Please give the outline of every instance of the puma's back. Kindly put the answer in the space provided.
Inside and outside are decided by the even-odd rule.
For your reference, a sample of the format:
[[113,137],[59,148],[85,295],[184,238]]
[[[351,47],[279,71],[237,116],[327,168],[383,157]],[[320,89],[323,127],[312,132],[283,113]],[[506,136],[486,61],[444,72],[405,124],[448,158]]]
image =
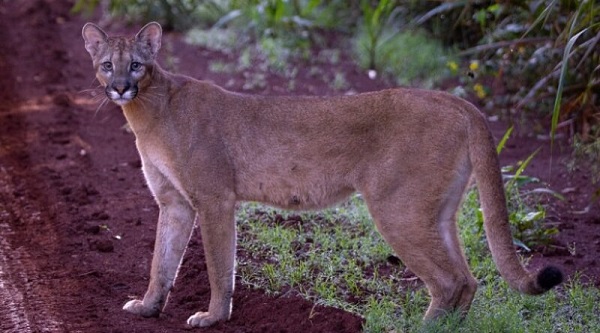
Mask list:
[[[322,208],[342,199],[359,188],[371,186],[370,181],[387,182],[382,179],[370,179],[366,176],[377,168],[391,167],[393,183],[416,177],[415,173],[431,173],[444,175],[443,169],[467,162],[468,109],[439,109],[439,105],[453,106],[454,97],[439,92],[438,102],[428,103],[425,91],[396,89],[351,96],[329,97],[267,97],[233,96],[231,104],[221,103],[224,108],[216,113],[231,162],[238,179],[236,191],[242,200],[267,201],[291,209]],[[451,122],[439,124],[434,121],[439,116],[453,117]],[[437,162],[443,160],[450,162],[452,166],[440,166]],[[438,127],[434,133],[426,129],[433,126]]]
[[161,28],[157,23],[149,23],[133,38],[107,36],[98,26],[87,23],[83,30],[86,48],[92,57],[97,78],[105,88],[107,98],[120,105],[136,137],[136,144],[142,160],[144,175],[160,209],[157,236],[149,286],[143,300],[130,301],[124,307],[127,311],[147,316],[157,316],[165,304],[195,222],[200,224],[211,288],[211,299],[208,311],[195,313],[187,320],[191,326],[207,326],[230,317],[234,274],[235,248],[234,208],[237,201],[252,200],[292,209],[319,209],[336,203],[357,191],[361,193],[378,229],[404,263],[426,284],[432,298],[425,318],[434,318],[455,310],[467,313],[478,285],[469,270],[458,239],[456,215],[466,188],[473,175],[480,193],[487,237],[493,257],[501,274],[513,288],[527,294],[539,294],[560,283],[562,276],[558,268],[548,267],[532,275],[523,268],[512,244],[502,180],[493,139],[482,114],[470,103],[446,93],[412,89],[393,89],[350,96],[326,97],[276,97],[254,96],[229,92],[212,84],[164,71],[155,61],[160,46]]

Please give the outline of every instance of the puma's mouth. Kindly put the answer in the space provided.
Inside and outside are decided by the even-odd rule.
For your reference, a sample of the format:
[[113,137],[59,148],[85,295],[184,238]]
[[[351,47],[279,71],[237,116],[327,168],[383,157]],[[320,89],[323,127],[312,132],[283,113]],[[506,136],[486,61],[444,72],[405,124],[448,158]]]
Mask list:
[[115,89],[107,89],[106,92],[107,97],[116,104],[120,106],[122,106],[130,102],[136,97],[137,93],[137,91],[133,89],[126,90],[121,93]]
[[122,106],[126,104],[132,100],[130,99],[122,98],[118,98],[116,99],[111,99],[113,102],[120,106]]

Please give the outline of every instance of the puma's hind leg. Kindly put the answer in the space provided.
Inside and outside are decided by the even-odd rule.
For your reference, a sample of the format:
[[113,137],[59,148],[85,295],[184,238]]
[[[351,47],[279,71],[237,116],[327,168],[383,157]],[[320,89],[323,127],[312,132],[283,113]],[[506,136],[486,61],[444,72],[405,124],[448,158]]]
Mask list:
[[460,196],[447,200],[441,199],[439,204],[434,207],[425,207],[427,203],[407,202],[399,197],[405,198],[418,197],[418,195],[401,195],[375,199],[365,195],[369,209],[378,229],[386,241],[393,249],[405,265],[425,283],[431,296],[431,301],[424,319],[432,319],[454,311],[460,311],[462,315],[467,313],[477,288],[477,283],[469,269],[458,240],[455,219],[455,213],[460,201]]

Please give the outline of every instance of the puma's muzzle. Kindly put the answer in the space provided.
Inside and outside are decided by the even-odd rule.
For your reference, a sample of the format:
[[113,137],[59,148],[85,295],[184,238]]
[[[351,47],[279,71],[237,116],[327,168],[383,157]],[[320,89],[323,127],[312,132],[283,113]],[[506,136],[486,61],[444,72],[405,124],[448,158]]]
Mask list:
[[138,90],[137,84],[132,84],[128,81],[119,81],[115,80],[115,81],[105,87],[105,92],[108,98],[115,103],[121,106],[124,105],[132,100],[137,96]]

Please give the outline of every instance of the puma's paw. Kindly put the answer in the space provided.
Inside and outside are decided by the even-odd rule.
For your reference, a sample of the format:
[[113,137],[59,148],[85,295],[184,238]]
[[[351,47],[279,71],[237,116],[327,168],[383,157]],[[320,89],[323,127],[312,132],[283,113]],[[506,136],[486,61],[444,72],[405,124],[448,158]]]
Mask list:
[[144,317],[158,317],[160,313],[159,309],[153,307],[149,307],[145,306],[141,300],[132,300],[123,305],[123,310],[127,311],[134,314],[140,315]]
[[206,312],[197,312],[197,313],[188,318],[187,323],[189,326],[196,327],[205,327],[210,326],[214,324],[218,321],[228,319],[225,317],[220,317],[210,314],[212,313]]

